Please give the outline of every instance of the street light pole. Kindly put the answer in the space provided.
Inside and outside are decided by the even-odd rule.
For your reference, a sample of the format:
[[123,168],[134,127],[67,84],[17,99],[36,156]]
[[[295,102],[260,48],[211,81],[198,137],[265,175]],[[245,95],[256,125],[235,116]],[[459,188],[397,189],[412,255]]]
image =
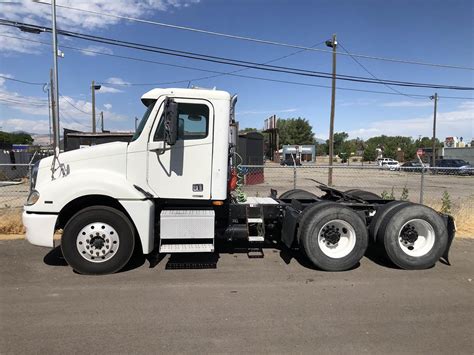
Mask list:
[[92,133],[96,133],[96,122],[95,103],[95,83],[93,80],[91,86],[92,104]]
[[96,85],[94,80],[93,80],[91,85],[92,105],[92,132],[95,133],[96,133],[96,116],[95,97],[95,92],[96,90],[100,90],[101,86],[102,85]]
[[53,86],[52,90],[53,96],[53,106],[54,112],[53,116],[54,138],[54,146],[56,158],[59,154],[60,131],[59,120],[59,99],[58,76],[58,59],[57,61],[58,53],[57,37],[56,18],[56,0],[52,0],[51,3],[52,27],[53,56]]
[[436,92],[433,97],[431,95],[430,99],[434,100],[434,108],[433,127],[432,146],[432,166],[435,167],[436,159],[436,127],[437,109],[438,95]]
[[336,51],[337,43],[336,34],[333,34],[332,41],[326,41],[326,45],[329,47],[332,47],[333,51],[332,64],[332,84],[331,107],[330,119],[329,136],[329,160],[328,181],[328,185],[332,187],[333,181],[333,168],[332,170],[334,151],[334,126],[335,106],[336,84]]

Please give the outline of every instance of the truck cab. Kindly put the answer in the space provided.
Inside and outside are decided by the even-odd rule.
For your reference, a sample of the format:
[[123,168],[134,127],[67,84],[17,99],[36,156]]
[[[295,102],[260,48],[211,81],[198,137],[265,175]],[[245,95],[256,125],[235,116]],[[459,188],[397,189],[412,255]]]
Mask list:
[[[242,193],[237,197],[232,193],[233,179],[241,180],[235,150],[237,134],[234,115],[236,98],[225,91],[197,89],[153,89],[141,97],[145,112],[131,143],[115,142],[63,153],[39,161],[32,170],[30,195],[24,208],[23,219],[28,241],[37,246],[54,247],[54,232],[62,229],[61,248],[66,261],[78,272],[88,274],[106,274],[118,271],[127,263],[136,249],[147,255],[157,248],[160,253],[214,252],[216,237],[229,241],[244,239],[252,245],[261,245],[270,238],[275,238],[287,247],[299,245],[314,265],[324,270],[337,271],[352,268],[363,256],[371,237],[374,241],[385,238],[382,231],[393,225],[382,218],[393,218],[393,208],[415,208],[408,204],[393,204],[366,194],[345,193],[328,186],[321,186],[322,197],[298,189],[278,196],[275,190],[266,197],[247,197]],[[404,236],[394,257],[403,268],[430,267],[447,248],[449,238],[455,234],[446,232],[449,220],[422,206],[417,206],[427,217],[420,221],[412,221],[408,231],[402,223],[394,233]],[[374,230],[369,233],[369,227],[375,223]]]

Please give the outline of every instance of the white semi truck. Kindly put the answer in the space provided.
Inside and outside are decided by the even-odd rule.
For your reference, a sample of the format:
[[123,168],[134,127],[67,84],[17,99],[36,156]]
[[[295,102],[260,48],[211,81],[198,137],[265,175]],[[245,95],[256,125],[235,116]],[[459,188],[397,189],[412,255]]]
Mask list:
[[343,192],[316,182],[322,192],[320,196],[301,190],[291,190],[279,195],[272,189],[268,197],[237,198],[231,187],[234,181],[235,147],[237,136],[234,114],[236,97],[224,91],[196,89],[153,89],[142,96],[146,111],[131,142],[115,142],[64,153],[40,160],[32,170],[31,189],[23,215],[27,238],[33,245],[54,247],[53,234],[62,228],[61,247],[64,258],[72,268],[83,274],[104,274],[117,272],[126,265],[136,248],[146,255],[157,248],[160,253],[185,253],[214,252],[216,239],[222,238],[229,242],[243,240],[252,248],[274,239],[289,248],[299,248],[314,265],[322,270],[339,271],[353,268],[364,255],[369,243],[381,243],[389,259],[401,268],[418,269],[431,267],[442,257],[446,258],[455,233],[453,219],[422,205],[407,202],[383,200],[370,192],[355,190]]

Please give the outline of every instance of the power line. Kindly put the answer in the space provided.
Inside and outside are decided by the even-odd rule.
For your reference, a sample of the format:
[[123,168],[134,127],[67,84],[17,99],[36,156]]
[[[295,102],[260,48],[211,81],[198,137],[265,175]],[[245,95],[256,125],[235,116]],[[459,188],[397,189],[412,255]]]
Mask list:
[[[117,46],[173,56],[203,61],[236,66],[247,68],[302,76],[331,79],[331,73],[306,70],[307,69],[294,68],[271,65],[266,65],[253,62],[213,56],[190,52],[171,49],[115,39],[85,34],[69,31],[61,30],[57,32],[62,35],[85,40]],[[376,84],[388,84],[396,86],[411,87],[422,87],[435,89],[458,90],[473,90],[474,88],[461,86],[438,84],[432,84],[411,82],[382,79],[375,80],[371,78],[339,74],[337,76],[338,80],[367,83]],[[51,29],[44,27],[12,21],[0,19],[0,25],[4,25],[22,28],[26,27],[32,29],[50,32]]]
[[[226,72],[222,72],[187,66],[155,61],[146,59],[114,54],[93,50],[79,48],[70,46],[62,45],[62,47],[76,51],[83,52],[128,60],[146,63],[179,68],[210,73],[226,75],[244,78],[248,79],[264,81],[295,85],[310,87],[327,88],[331,86],[306,83],[284,80],[273,79],[239,74],[233,74]],[[196,81],[214,77],[215,76],[207,76],[209,77],[182,80],[156,83],[130,83],[129,86],[155,86],[182,83],[187,83],[191,81]],[[341,87],[337,87],[338,90],[351,91],[369,93],[401,96],[396,93],[380,91]],[[19,37],[11,36],[0,34],[0,36],[12,38],[25,41],[28,41],[44,45],[51,45],[50,43]],[[474,99],[473,97],[464,97],[442,96],[438,96],[447,99],[455,99],[470,100]],[[421,95],[411,94],[414,96],[429,98],[429,95]]]
[[1,98],[0,96],[0,102],[3,102],[8,104],[25,105],[40,107],[43,107],[49,105],[46,103],[41,103],[37,102],[37,103],[25,100],[14,100],[7,98]]
[[45,104],[49,101],[46,99],[36,98],[28,97],[16,94],[13,95],[15,96],[5,96],[8,95],[4,92],[0,92],[0,98],[12,100],[22,100],[25,102],[44,104]]
[[[344,47],[340,41],[337,42],[338,46],[340,46],[351,58],[356,63],[366,72],[375,79],[381,82],[383,82],[377,77],[362,64],[356,57],[352,56],[348,50]],[[383,83],[382,84],[394,92],[404,96],[419,99],[418,97],[407,94],[400,91],[387,84]]]
[[[332,51],[327,50],[280,42],[235,35],[227,34],[219,32],[205,30],[184,26],[170,24],[154,21],[141,19],[125,16],[117,15],[90,10],[76,8],[64,5],[55,5],[59,8],[63,8],[103,16],[154,25],[180,30],[193,32],[210,35],[223,37],[231,39],[240,40],[270,45],[307,50],[328,53],[332,53]],[[360,58],[384,61],[400,63],[435,67],[456,69],[469,70],[474,70],[474,67],[468,67],[455,65],[432,63],[417,61],[391,58],[350,53],[338,53],[341,55],[349,55]],[[52,5],[50,3],[37,1],[40,4]]]
[[[70,115],[70,114],[63,110],[60,110],[60,112],[61,116],[65,118],[66,120],[71,121],[81,126],[86,128],[90,128],[91,127],[79,121]],[[66,123],[70,124],[72,123],[68,122],[70,123],[66,122]],[[63,121],[65,121],[64,119]]]
[[[91,127],[87,125],[82,123],[71,116],[64,111],[60,110],[60,113],[62,117],[67,119],[68,120],[81,126],[89,129]],[[66,122],[67,124],[71,124],[70,122]]]
[[[180,57],[208,62],[237,66],[252,69],[303,76],[323,78],[330,79],[330,73],[314,71],[304,69],[262,64],[248,61],[237,60],[228,58],[212,56],[197,53],[174,50],[160,47],[96,36],[75,33],[68,31],[59,31],[60,34],[76,38],[117,46],[145,51]],[[384,79],[375,80],[365,77],[361,77],[348,75],[338,74],[336,79],[347,81],[359,82],[377,84],[390,83],[391,85],[409,87],[426,87],[439,89],[456,90],[473,90],[474,88],[440,84],[431,84],[390,80]]]
[[39,85],[43,86],[48,83],[31,82],[17,79],[2,75],[0,75],[0,78],[7,80],[9,80],[22,83],[24,84],[35,85]]
[[[225,73],[187,80],[183,80],[163,83],[159,84],[160,85],[165,85],[178,83],[198,81],[203,80],[229,75],[245,71],[250,69],[248,68],[243,68],[236,70]],[[114,85],[121,86],[146,86],[157,85],[156,83],[119,83],[97,82],[100,84]],[[261,64],[267,64],[281,60],[298,54],[306,51],[304,48],[303,50],[299,50],[286,55],[269,60]],[[324,41],[313,45],[312,47],[315,47],[325,43]]]
[[85,114],[91,115],[91,112],[87,112],[82,110],[82,109],[79,108],[70,101],[64,96],[61,94],[58,95],[63,99],[71,106],[77,110]]

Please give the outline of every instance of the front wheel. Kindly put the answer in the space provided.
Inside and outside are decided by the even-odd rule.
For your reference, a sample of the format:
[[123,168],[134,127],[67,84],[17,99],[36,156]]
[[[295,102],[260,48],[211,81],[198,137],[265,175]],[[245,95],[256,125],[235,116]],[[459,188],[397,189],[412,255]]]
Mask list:
[[61,241],[61,247],[64,258],[73,269],[82,274],[108,274],[117,272],[125,266],[129,260],[133,252],[135,243],[134,229],[129,220],[122,212],[107,206],[92,206],[84,209],[75,214],[65,226],[63,235]]
[[366,226],[362,218],[349,208],[330,203],[323,206],[317,205],[302,213],[307,214],[302,218],[299,231],[299,239],[305,253],[312,263],[320,269],[328,271],[340,271],[347,270],[355,266],[364,255],[368,245],[368,235]]

